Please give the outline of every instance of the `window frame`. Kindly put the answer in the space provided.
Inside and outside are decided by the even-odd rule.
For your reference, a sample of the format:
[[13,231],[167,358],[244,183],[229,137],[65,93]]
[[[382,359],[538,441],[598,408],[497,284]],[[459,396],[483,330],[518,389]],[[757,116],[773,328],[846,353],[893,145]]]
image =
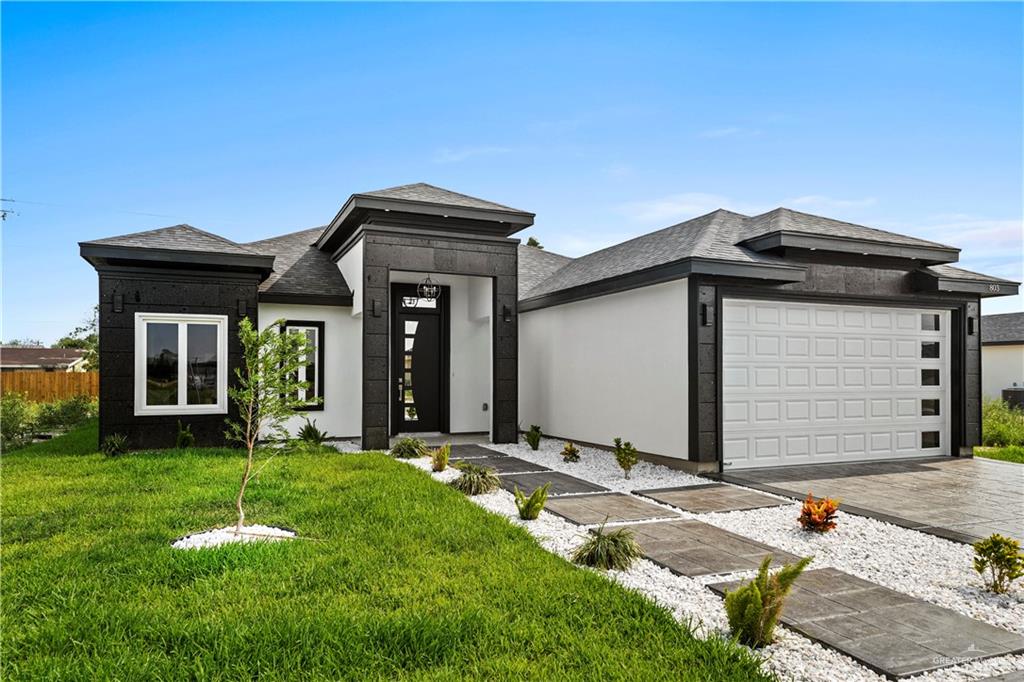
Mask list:
[[[226,414],[228,411],[227,385],[228,381],[228,342],[227,335],[228,315],[170,313],[136,312],[134,318],[134,416]],[[216,382],[217,400],[215,404],[188,405],[187,400],[187,382],[188,362],[178,361],[178,403],[173,405],[146,405],[147,339],[149,323],[166,324],[177,324],[179,359],[187,357],[187,340],[189,324],[204,324],[217,326],[217,377]]]
[[320,400],[315,403],[311,403],[294,408],[298,411],[321,411],[325,410],[326,398],[324,392],[325,344],[325,322],[321,320],[299,320],[285,319],[282,324],[280,330],[284,334],[291,328],[300,329],[316,328],[317,332],[316,362],[317,372],[315,394]]

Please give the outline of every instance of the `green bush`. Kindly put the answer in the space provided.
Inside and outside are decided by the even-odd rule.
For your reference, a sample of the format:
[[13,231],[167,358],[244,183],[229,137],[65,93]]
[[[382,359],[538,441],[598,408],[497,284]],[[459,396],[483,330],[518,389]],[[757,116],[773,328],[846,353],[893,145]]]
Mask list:
[[115,457],[125,454],[128,450],[128,442],[127,438],[124,434],[114,433],[106,437],[103,441],[100,447],[100,451],[109,457]]
[[500,480],[492,469],[479,466],[467,461],[461,461],[454,466],[461,471],[461,475],[449,484],[457,490],[471,496],[493,492],[500,487]]
[[323,452],[325,448],[325,442],[330,437],[328,433],[318,428],[315,420],[311,421],[305,417],[305,424],[298,430],[294,443],[294,447],[298,451],[310,454],[318,454]]
[[566,442],[563,447],[561,454],[564,462],[568,463],[580,461],[579,449],[571,442]]
[[542,435],[541,427],[537,425],[531,425],[529,430],[523,436],[533,451],[538,450]]
[[431,465],[432,471],[437,472],[443,471],[447,468],[451,452],[451,443],[446,443],[431,452]]
[[194,447],[196,443],[195,438],[191,430],[191,424],[183,426],[182,423],[179,419],[177,425],[177,432],[175,446],[178,449],[186,449]]
[[618,465],[622,468],[625,474],[625,478],[629,480],[631,470],[638,462],[638,454],[636,448],[628,441],[623,442],[621,438],[616,437],[614,440],[613,452]]
[[1010,408],[1006,402],[998,399],[984,401],[982,409],[982,443],[986,446],[1024,446],[1024,411]]
[[425,442],[419,439],[411,437],[403,437],[391,448],[391,455],[397,458],[406,459],[410,459],[428,456],[430,451]]
[[526,520],[533,520],[537,519],[545,504],[548,494],[550,483],[547,483],[542,486],[535,489],[528,497],[516,486],[514,488],[514,494],[516,506],[521,519]]
[[642,556],[642,552],[631,531],[625,528],[620,528],[609,532],[605,532],[605,523],[601,524],[574,552],[571,557],[573,563],[605,570],[627,570],[634,560]]
[[982,577],[988,589],[996,594],[1002,594],[1007,592],[1012,582],[1024,575],[1024,556],[1018,541],[997,534],[993,534],[973,545],[975,551],[974,568]]
[[797,578],[811,561],[812,557],[805,557],[795,564],[787,565],[774,574],[769,576],[768,569],[773,558],[769,555],[763,561],[756,577],[749,583],[726,593],[725,606],[728,621],[733,634],[741,643],[754,648],[764,647],[774,640],[774,630],[788,594]]
[[43,432],[66,431],[76,427],[98,414],[98,400],[85,395],[76,395],[68,398],[47,403],[38,404],[38,416],[35,428]]
[[20,448],[29,442],[36,427],[35,409],[32,403],[26,399],[23,394],[14,392],[6,392],[0,398],[0,447],[5,451]]

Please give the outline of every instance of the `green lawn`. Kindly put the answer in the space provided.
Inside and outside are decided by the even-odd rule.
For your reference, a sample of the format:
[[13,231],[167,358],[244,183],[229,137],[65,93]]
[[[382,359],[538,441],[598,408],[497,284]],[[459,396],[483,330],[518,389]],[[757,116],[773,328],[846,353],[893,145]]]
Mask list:
[[288,455],[275,459],[249,493],[248,520],[295,528],[308,540],[197,551],[172,550],[168,543],[177,536],[231,522],[231,500],[242,468],[240,453],[227,450],[162,451],[107,458],[95,453],[95,424],[61,438],[4,455],[0,464],[2,502],[0,561],[0,675],[5,679],[332,679],[616,679],[766,680],[751,654],[723,640],[700,641],[648,600],[543,551],[527,532],[489,514],[424,473],[381,454]]
[[975,456],[1006,461],[1024,464],[1024,446],[1008,446],[1006,447],[975,447],[974,452]]

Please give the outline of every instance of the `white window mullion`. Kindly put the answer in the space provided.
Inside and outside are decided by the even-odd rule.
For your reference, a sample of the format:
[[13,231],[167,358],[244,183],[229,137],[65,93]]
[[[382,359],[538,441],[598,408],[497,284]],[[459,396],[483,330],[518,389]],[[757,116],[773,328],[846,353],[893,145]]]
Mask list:
[[187,323],[178,323],[178,348],[179,352],[178,365],[178,398],[177,403],[179,407],[187,404],[187,361],[188,357],[187,348]]

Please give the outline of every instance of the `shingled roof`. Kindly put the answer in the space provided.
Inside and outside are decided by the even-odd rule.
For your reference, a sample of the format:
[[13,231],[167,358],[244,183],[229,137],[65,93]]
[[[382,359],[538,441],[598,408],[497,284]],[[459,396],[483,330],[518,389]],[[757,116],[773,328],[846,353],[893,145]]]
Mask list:
[[777,231],[820,235],[898,245],[932,247],[957,250],[954,247],[905,235],[811,214],[781,207],[748,219],[745,238],[750,239]]
[[358,193],[354,196],[362,196],[383,198],[477,209],[505,211],[527,213],[524,211],[449,190],[425,183],[414,183],[378,190]]
[[1024,312],[987,315],[982,317],[981,330],[982,344],[1024,344]]
[[36,368],[49,369],[65,369],[81,360],[84,356],[86,351],[82,349],[9,346],[2,346],[0,350],[0,365],[6,368],[32,369]]
[[241,255],[258,255],[234,242],[218,235],[210,233],[186,224],[180,224],[162,228],[83,242],[82,244],[182,251],[191,251]]
[[321,226],[243,245],[254,253],[274,256],[273,272],[260,286],[260,299],[264,301],[285,300],[296,297],[307,298],[311,303],[318,301],[327,304],[350,304],[352,292],[339,269],[328,254],[317,249],[313,244],[324,228]]
[[552,276],[554,272],[571,262],[572,258],[551,252],[532,246],[520,245],[518,249],[518,289],[520,298],[541,282]]

